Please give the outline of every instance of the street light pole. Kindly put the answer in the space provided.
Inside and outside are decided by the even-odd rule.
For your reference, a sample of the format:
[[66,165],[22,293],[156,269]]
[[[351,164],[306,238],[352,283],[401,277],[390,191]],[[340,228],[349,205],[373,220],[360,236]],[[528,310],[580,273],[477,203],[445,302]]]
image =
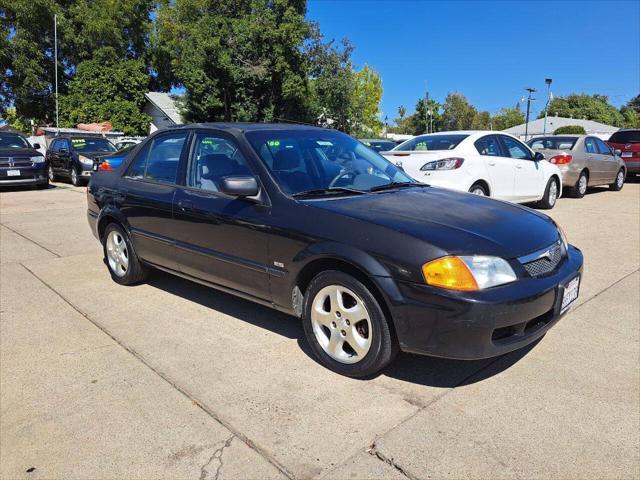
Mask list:
[[529,87],[529,88],[524,89],[530,93],[528,93],[527,104],[526,118],[525,129],[525,142],[528,138],[528,127],[530,112],[530,106],[532,99],[533,101],[532,94],[537,91],[533,88]]
[[545,117],[544,121],[543,134],[546,135],[548,109],[551,98],[551,93],[550,88],[552,83],[552,79],[551,78],[547,78],[546,77],[545,82],[546,83],[548,88],[546,105],[545,106]]
[[55,105],[56,113],[55,111],[56,119],[56,128],[59,134],[59,119],[58,96],[58,71],[57,48],[57,15],[54,15],[54,55],[55,69],[54,67],[55,73]]

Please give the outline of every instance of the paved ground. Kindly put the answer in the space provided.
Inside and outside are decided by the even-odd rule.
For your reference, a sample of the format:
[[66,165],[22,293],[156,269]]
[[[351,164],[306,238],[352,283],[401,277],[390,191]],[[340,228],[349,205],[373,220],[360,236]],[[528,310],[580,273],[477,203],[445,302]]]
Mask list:
[[563,225],[572,243],[583,249],[587,261],[579,305],[537,344],[523,351],[481,362],[456,362],[402,354],[384,374],[370,381],[351,380],[329,372],[311,359],[298,320],[253,304],[161,273],[144,285],[122,288],[111,281],[101,260],[101,249],[86,226],[84,189],[58,184],[46,191],[11,190],[0,194],[0,250],[1,272],[0,309],[0,478],[297,478],[349,479],[460,478],[640,478],[640,345],[640,182],[615,193],[600,189],[579,200],[561,199],[551,215]]

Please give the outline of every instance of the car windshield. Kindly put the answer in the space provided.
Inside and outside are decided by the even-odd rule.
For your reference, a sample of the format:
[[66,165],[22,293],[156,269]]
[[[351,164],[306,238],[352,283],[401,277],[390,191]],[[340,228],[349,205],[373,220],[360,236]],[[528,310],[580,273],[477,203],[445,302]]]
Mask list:
[[406,141],[394,149],[397,151],[434,151],[451,150],[457,147],[458,144],[469,136],[466,134],[448,134],[444,135],[422,135]]
[[246,134],[248,140],[284,191],[290,194],[331,189],[340,190],[344,193],[351,191],[367,191],[375,187],[406,182],[415,183],[403,171],[363,144],[342,132],[311,130],[253,131]]
[[640,130],[626,130],[624,131],[620,131],[616,132],[610,137],[609,142],[619,144],[636,143],[640,143]]
[[80,152],[115,152],[116,150],[115,146],[109,141],[105,139],[101,138],[71,138],[72,145],[74,150]]
[[31,147],[26,139],[20,135],[14,134],[0,134],[0,148],[14,148],[18,149],[31,148]]
[[578,137],[558,137],[555,136],[551,137],[542,137],[533,139],[526,143],[534,150],[571,150],[577,141]]

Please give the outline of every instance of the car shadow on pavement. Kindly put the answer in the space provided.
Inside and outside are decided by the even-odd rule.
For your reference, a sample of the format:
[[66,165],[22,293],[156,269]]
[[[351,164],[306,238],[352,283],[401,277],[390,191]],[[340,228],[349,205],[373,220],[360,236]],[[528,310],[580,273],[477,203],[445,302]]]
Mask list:
[[[161,271],[154,271],[146,284],[231,317],[246,322],[290,339],[295,339],[303,352],[312,359],[316,360],[307,342],[301,322],[295,317],[229,294],[190,281]],[[362,380],[368,380],[381,375],[412,383],[439,388],[450,388],[479,382],[506,370],[528,354],[539,342],[534,343],[517,351],[494,358],[474,361],[454,360],[410,354],[400,352],[394,361],[381,374]]]

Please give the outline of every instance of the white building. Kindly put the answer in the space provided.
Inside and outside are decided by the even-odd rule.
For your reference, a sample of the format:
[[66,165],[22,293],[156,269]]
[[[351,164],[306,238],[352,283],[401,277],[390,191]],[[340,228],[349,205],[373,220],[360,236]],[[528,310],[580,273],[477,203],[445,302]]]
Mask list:
[[[581,126],[585,129],[586,133],[600,138],[607,141],[611,135],[620,128],[589,120],[562,117],[550,116],[547,117],[546,134],[551,135],[558,128],[565,126]],[[535,137],[545,135],[544,125],[545,119],[541,118],[529,122],[528,127],[528,139]],[[504,130],[504,131],[525,141],[525,130],[526,124],[522,124]]]
[[163,92],[148,92],[145,95],[147,101],[142,111],[151,117],[151,121],[149,133],[151,134],[157,130],[184,123],[176,104],[176,96]]

